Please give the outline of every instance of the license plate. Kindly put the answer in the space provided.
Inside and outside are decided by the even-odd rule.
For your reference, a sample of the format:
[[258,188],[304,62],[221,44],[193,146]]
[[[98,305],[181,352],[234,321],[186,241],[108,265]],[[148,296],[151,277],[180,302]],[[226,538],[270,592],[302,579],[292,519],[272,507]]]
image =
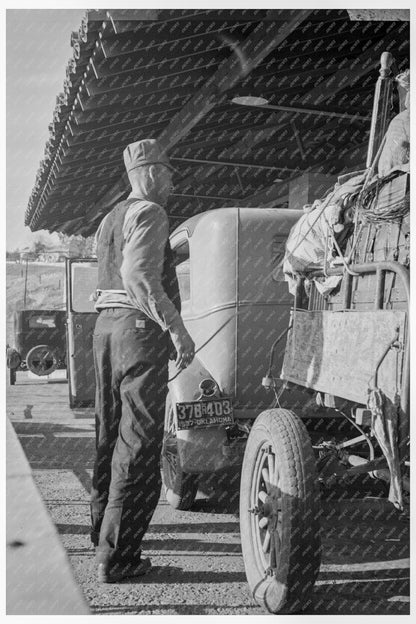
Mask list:
[[177,413],[177,426],[179,430],[203,427],[207,427],[233,424],[233,409],[231,399],[218,399],[176,403]]

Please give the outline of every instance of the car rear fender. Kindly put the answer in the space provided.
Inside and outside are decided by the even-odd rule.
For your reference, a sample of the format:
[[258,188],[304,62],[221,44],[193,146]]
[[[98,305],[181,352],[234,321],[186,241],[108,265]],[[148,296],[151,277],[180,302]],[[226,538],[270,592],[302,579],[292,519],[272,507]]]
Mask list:
[[[224,455],[223,447],[227,440],[227,436],[224,426],[212,426],[205,428],[178,430],[177,435],[178,451],[183,471],[191,473],[209,473],[218,471],[228,466],[231,461]],[[169,390],[176,418],[176,403],[187,401],[194,401],[199,399],[202,393],[199,386],[202,380],[214,378],[196,356],[190,366],[179,373],[173,362],[170,362],[169,371]]]

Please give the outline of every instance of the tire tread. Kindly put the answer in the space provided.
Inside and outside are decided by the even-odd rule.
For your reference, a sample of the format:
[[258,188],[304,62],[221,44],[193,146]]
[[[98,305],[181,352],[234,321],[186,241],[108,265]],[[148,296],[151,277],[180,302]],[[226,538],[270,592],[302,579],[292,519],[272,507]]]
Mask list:
[[[248,456],[244,458],[241,483],[242,487],[241,495],[240,522],[246,512],[247,494],[244,490],[254,465],[255,450],[250,449],[251,438],[259,449],[261,445],[260,441],[272,440],[275,451],[283,458],[279,468],[289,498],[287,503],[290,517],[285,519],[286,525],[285,533],[289,543],[283,544],[287,559],[282,565],[287,567],[278,571],[279,576],[286,575],[287,591],[281,599],[281,605],[277,599],[274,604],[269,604],[266,589],[263,596],[256,590],[262,581],[262,574],[254,564],[256,556],[249,550],[253,548],[251,536],[244,535],[249,529],[251,523],[242,521],[242,541],[247,577],[256,599],[272,613],[292,612],[300,609],[307,601],[319,571],[320,555],[319,515],[320,509],[315,461],[308,433],[302,421],[292,411],[285,409],[271,409],[261,413],[255,422],[247,444]],[[304,553],[310,551],[306,567]],[[245,539],[249,541],[249,545],[244,544]]]

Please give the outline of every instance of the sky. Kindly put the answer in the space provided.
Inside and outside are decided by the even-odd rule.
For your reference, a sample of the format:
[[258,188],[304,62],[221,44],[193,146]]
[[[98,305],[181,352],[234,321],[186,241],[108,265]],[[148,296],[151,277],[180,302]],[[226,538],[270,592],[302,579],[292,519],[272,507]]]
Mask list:
[[39,232],[32,233],[24,224],[24,215],[35,180],[40,161],[44,158],[44,148],[49,136],[48,126],[52,121],[57,96],[63,89],[67,63],[73,54],[70,39],[71,31],[78,31],[85,9],[33,9],[7,9],[6,14],[6,249],[11,250],[31,245],[42,233],[43,238],[54,244],[58,241],[57,236]]

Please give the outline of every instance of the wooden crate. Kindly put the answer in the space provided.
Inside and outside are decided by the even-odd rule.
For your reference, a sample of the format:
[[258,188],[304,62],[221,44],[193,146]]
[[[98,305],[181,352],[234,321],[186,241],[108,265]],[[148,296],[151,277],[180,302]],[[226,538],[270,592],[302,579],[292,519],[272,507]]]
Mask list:
[[396,393],[400,393],[406,335],[407,315],[405,311],[397,310],[361,311],[356,310],[340,311],[312,311],[296,310],[293,319],[293,329],[289,332],[281,378],[312,389],[366,405],[368,389],[372,383],[377,364],[383,353],[396,334],[396,328],[399,328],[399,341],[402,345],[401,350],[391,349],[384,359],[379,369],[378,385],[393,402]]

